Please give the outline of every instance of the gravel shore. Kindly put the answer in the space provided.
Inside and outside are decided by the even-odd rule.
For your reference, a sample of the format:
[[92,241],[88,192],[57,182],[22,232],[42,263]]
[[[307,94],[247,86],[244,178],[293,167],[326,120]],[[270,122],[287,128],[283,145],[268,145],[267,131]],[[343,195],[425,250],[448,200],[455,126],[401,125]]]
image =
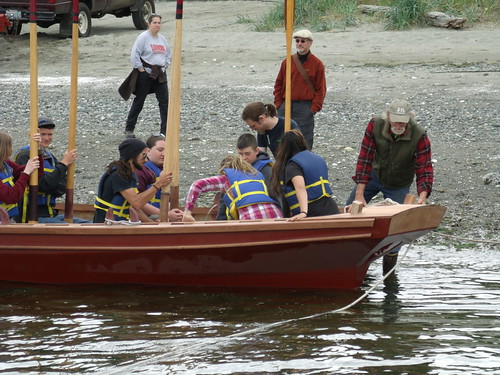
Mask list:
[[[419,35],[449,32],[451,55],[456,31],[431,30],[395,32],[388,36],[380,29],[371,30],[361,27],[357,40],[353,30],[343,33],[317,33],[313,52],[324,61],[327,68],[328,93],[323,110],[316,115],[315,151],[327,160],[330,170],[332,186],[339,204],[343,204],[354,184],[351,180],[365,126],[372,115],[379,114],[393,98],[400,97],[412,102],[419,123],[427,129],[432,145],[435,170],[435,186],[429,202],[444,205],[448,210],[439,232],[425,239],[434,243],[451,242],[458,246],[479,246],[498,247],[500,174],[499,162],[500,158],[500,64],[498,48],[485,52],[487,57],[449,56],[434,54],[424,47],[419,53],[429,56],[411,64],[404,61],[373,61],[373,50],[356,52],[355,46],[361,39],[371,37],[376,51],[377,33],[403,41]],[[265,52],[277,39],[284,43],[283,33],[255,33],[229,17],[213,18],[202,24],[195,19],[186,25],[186,38],[191,44],[183,49],[183,82],[181,103],[180,180],[180,198],[182,202],[191,183],[196,179],[214,174],[221,159],[229,153],[234,153],[236,138],[250,129],[239,119],[242,108],[250,101],[272,102],[272,85],[285,50],[262,55],[261,59],[254,58],[256,46],[245,50],[243,43],[248,35],[260,37]],[[128,53],[138,31],[132,28],[108,31],[109,23],[128,24],[132,21],[106,17],[94,21],[94,35],[80,42],[81,72],[79,80],[77,145],[80,156],[76,167],[75,202],[93,203],[99,178],[107,164],[118,157],[117,146],[123,139],[124,122],[130,105],[118,96],[117,87],[128,73]],[[69,99],[69,66],[64,47],[69,52],[69,41],[59,40],[49,29],[39,32],[40,65],[39,92],[40,113],[53,117],[58,125],[52,151],[60,158],[66,146]],[[30,108],[27,50],[29,36],[23,33],[13,44],[0,40],[0,47],[9,53],[0,58],[0,128],[13,136],[16,147],[26,143]],[[155,96],[149,96],[135,132],[143,139],[159,131],[158,111]],[[216,48],[206,49],[207,29],[213,34],[223,30],[229,42],[239,42],[238,51],[231,43],[230,52]],[[260,12],[269,3],[239,1],[225,4],[234,8],[232,15]],[[329,46],[343,43],[353,56],[328,55]],[[495,27],[482,29],[486,41],[499,39],[500,31]],[[158,3],[158,10],[173,14],[167,3]],[[173,20],[164,25],[172,41]],[[201,18],[207,3],[196,3]],[[464,30],[462,39],[466,41],[468,34],[479,30]],[[99,60],[106,62],[105,67],[97,69]],[[23,60],[23,65],[12,63]]]

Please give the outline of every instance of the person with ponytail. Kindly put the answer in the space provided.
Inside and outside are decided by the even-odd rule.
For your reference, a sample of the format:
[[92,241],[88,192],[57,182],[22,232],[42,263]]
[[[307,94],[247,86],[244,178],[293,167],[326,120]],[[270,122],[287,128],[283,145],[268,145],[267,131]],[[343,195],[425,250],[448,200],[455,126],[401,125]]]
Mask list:
[[329,183],[328,168],[324,158],[308,150],[304,137],[300,131],[293,129],[283,136],[273,168],[271,180],[271,192],[282,197],[285,216],[290,216],[292,220],[298,220],[308,217],[331,215],[341,213],[333,197],[333,193]]
[[[285,117],[278,117],[276,107],[272,104],[265,104],[262,102],[252,102],[245,107],[242,113],[242,118],[252,130],[257,131],[257,143],[261,151],[266,152],[268,147],[274,155],[276,157],[277,149],[285,130]],[[292,118],[291,123],[291,129],[300,129],[299,125]]]

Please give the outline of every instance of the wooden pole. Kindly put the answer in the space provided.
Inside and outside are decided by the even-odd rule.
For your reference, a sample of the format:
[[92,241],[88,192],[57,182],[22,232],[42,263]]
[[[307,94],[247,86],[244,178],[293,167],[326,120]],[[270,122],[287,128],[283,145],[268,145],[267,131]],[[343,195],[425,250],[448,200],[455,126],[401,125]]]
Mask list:
[[180,115],[181,61],[182,43],[182,30],[183,0],[177,0],[174,44],[172,65],[171,82],[168,110],[166,138],[166,150],[163,170],[169,172],[173,172],[173,179],[170,185],[162,189],[162,194],[160,202],[160,221],[164,222],[168,222],[168,211],[172,208],[178,208],[179,204],[179,157]]
[[[68,143],[68,150],[72,150],[76,148],[76,133],[77,111],[78,72],[78,57],[79,17],[79,0],[73,0],[73,12],[72,35],[72,53],[71,76],[70,98],[69,109],[69,120]],[[74,181],[75,163],[68,165],[65,201],[65,212],[64,221],[72,223],[73,221],[73,211],[74,189]]]
[[[38,156],[38,143],[33,140],[33,136],[38,132],[38,70],[37,47],[37,28],[36,5],[36,0],[30,0],[30,159]],[[34,170],[30,177],[29,190],[28,223],[37,223],[38,185],[38,170]]]
[[291,55],[294,20],[295,0],[285,0],[285,8],[286,6],[285,15],[286,45],[286,65],[285,88],[285,133],[291,129],[291,79],[292,59]]

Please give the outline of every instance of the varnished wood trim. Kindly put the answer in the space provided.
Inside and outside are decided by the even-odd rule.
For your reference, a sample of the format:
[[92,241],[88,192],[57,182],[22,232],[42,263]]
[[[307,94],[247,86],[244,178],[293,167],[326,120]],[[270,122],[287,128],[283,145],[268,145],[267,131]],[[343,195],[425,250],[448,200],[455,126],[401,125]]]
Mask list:
[[301,238],[285,240],[265,241],[240,242],[236,244],[232,243],[228,243],[204,245],[192,245],[170,246],[141,246],[140,248],[128,247],[123,246],[99,248],[94,246],[64,246],[58,245],[56,250],[53,246],[40,246],[36,245],[22,246],[0,246],[0,250],[24,250],[61,251],[110,251],[151,251],[182,250],[201,249],[224,248],[229,248],[251,246],[268,246],[284,244],[297,243],[333,241],[354,239],[367,238],[371,237],[371,233],[365,233],[363,234],[331,236],[319,237],[314,239],[308,238]]

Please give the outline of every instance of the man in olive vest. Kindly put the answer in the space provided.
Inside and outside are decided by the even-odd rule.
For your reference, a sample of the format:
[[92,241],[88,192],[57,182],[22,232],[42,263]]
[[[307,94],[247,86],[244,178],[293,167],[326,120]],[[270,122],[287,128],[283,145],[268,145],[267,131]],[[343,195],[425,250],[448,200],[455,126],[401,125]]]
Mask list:
[[[361,201],[365,205],[380,192],[387,198],[402,204],[416,175],[416,187],[418,195],[418,204],[424,204],[431,193],[434,180],[430,141],[424,129],[413,120],[415,115],[407,101],[398,99],[392,101],[381,117],[372,118],[368,124],[362,142],[356,168],[356,173],[353,179],[356,184],[346,202],[346,209],[355,200]],[[399,247],[384,257],[384,275],[396,264]]]

